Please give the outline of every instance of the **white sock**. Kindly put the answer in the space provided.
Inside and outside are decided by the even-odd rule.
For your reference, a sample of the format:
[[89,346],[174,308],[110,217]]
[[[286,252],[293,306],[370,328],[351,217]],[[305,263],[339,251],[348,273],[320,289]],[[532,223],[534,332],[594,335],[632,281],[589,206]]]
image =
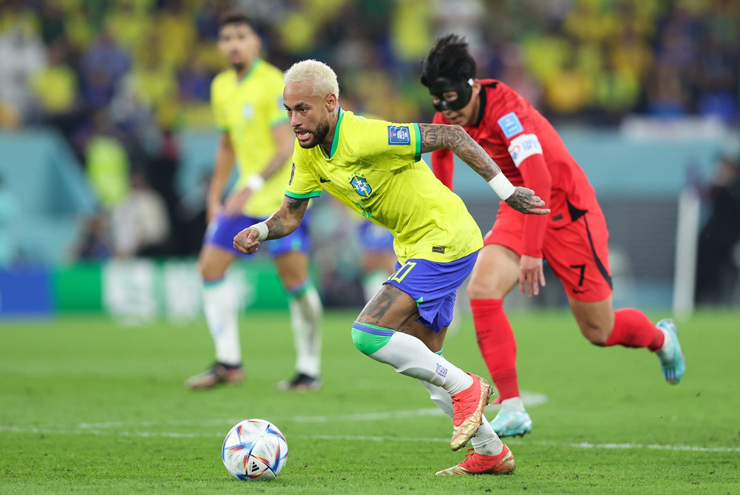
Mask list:
[[429,350],[423,342],[417,338],[400,332],[394,332],[388,342],[380,349],[369,356],[374,359],[393,366],[399,373],[428,382],[441,387],[449,394],[454,395],[470,387],[473,383],[473,378],[442,357]]
[[238,324],[238,306],[235,292],[225,277],[214,283],[203,282],[204,311],[208,326],[215,343],[216,359],[219,363],[236,366],[241,364],[242,358],[239,339]]
[[369,302],[380,289],[385,281],[389,279],[389,274],[381,270],[375,270],[375,271],[366,275],[363,279],[363,289],[366,302]]
[[672,360],[674,353],[674,346],[675,344],[671,333],[663,329],[664,328],[657,327],[664,335],[664,345],[656,352],[661,360]]
[[481,420],[481,425],[475,435],[471,440],[474,451],[482,455],[492,456],[500,454],[503,450],[504,444],[492,428],[483,414]]
[[501,402],[501,407],[500,412],[522,411],[526,411],[525,410],[523,403],[520,397],[512,397]]
[[[503,443],[483,415],[481,419],[481,425],[476,434],[471,440],[474,451],[482,455],[497,455],[501,453],[503,449]],[[420,380],[420,382],[429,391],[431,400],[451,419],[454,419],[453,407],[450,395],[442,388]]]
[[321,346],[322,348],[321,334],[322,304],[318,293],[314,287],[310,286],[306,291],[299,295],[292,296],[289,304],[291,317],[291,321],[297,358],[296,363],[296,371],[317,378],[320,374]]

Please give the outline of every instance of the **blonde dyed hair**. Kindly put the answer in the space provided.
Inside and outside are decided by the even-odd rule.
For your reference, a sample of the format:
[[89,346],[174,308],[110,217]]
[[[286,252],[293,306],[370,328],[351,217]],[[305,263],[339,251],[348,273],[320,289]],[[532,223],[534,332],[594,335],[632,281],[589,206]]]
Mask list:
[[339,88],[336,74],[331,67],[324,63],[313,59],[309,59],[296,63],[288,70],[284,73],[284,80],[285,84],[295,83],[314,82],[313,93],[323,97],[332,94],[339,97]]

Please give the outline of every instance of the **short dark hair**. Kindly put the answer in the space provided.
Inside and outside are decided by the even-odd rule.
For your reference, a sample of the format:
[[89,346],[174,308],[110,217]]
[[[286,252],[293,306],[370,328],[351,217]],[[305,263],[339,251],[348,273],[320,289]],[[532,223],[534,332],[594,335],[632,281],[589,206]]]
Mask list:
[[437,40],[436,44],[431,48],[426,58],[422,61],[421,82],[424,86],[429,87],[442,77],[451,81],[467,81],[476,76],[477,64],[468,50],[468,44],[463,37],[455,34],[450,34]]
[[249,16],[245,13],[241,11],[237,10],[226,11],[220,18],[219,21],[219,28],[223,28],[227,25],[238,25],[243,24],[248,26],[254,30],[256,29],[254,23]]

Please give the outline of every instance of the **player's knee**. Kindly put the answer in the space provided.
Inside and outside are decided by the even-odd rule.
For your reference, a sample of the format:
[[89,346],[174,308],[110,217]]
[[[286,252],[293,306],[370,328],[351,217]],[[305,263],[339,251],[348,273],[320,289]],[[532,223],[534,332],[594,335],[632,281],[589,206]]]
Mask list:
[[375,353],[386,345],[390,339],[393,333],[391,330],[377,329],[377,333],[367,331],[368,327],[355,321],[352,330],[352,337],[354,345],[359,351],[368,356]]
[[469,299],[473,300],[478,299],[500,299],[504,298],[507,292],[496,280],[489,283],[477,280],[471,280],[467,287],[466,291]]
[[203,280],[209,280],[217,277],[212,276],[213,271],[211,267],[206,260],[200,259],[198,262],[198,269]]
[[201,276],[203,280],[212,280],[220,278],[224,276],[225,271],[222,267],[210,260],[206,257],[202,257],[198,262],[198,268]]

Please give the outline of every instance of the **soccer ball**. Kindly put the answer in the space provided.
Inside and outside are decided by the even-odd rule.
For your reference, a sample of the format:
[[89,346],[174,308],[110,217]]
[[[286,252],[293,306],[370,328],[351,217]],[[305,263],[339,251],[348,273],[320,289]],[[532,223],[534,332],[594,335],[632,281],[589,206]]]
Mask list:
[[227,470],[231,475],[240,480],[272,480],[278,476],[286,464],[288,455],[288,447],[285,437],[276,426],[267,421],[259,419],[249,419],[240,422],[233,427],[226,436],[222,448],[222,460]]

